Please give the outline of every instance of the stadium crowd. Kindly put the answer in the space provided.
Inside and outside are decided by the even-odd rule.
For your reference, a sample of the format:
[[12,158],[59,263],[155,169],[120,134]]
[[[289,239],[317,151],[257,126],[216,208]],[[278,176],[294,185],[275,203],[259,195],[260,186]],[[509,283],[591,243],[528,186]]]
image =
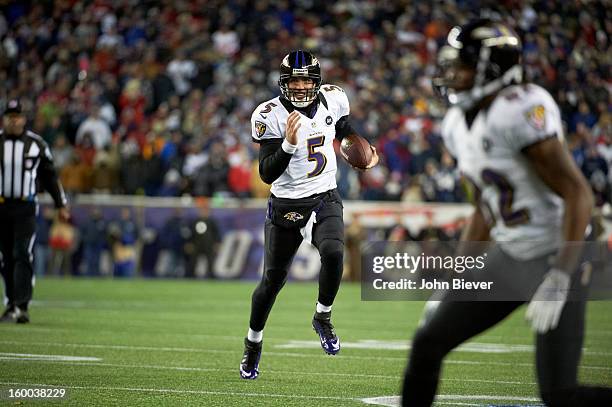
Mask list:
[[364,0],[301,0],[259,1],[237,0],[161,1],[60,0],[3,2],[0,20],[0,104],[19,96],[28,113],[32,128],[50,144],[67,192],[99,192],[169,196],[209,196],[266,197],[269,189],[259,179],[256,167],[257,145],[251,142],[250,115],[258,103],[277,94],[278,65],[288,50],[300,47],[311,50],[321,60],[325,82],[341,85],[349,95],[353,127],[378,147],[383,163],[367,173],[354,172],[339,159],[338,188],[345,198],[455,202],[464,199],[453,160],[443,149],[438,128],[445,106],[433,93],[428,79],[434,70],[436,52],[451,26],[477,15],[506,15],[524,38],[525,79],[541,84],[551,92],[560,105],[572,153],[594,188],[599,205],[609,200],[612,181],[612,126],[610,118],[610,37],[612,30],[610,11],[601,1],[410,1],[376,2]]

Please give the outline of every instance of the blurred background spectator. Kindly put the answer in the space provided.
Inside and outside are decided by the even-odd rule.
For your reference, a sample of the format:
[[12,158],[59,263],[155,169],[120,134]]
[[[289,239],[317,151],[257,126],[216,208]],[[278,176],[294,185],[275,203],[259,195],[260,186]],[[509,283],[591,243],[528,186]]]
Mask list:
[[185,267],[186,263],[183,249],[186,242],[190,237],[190,230],[181,208],[175,208],[172,215],[166,221],[160,230],[158,239],[161,246],[160,256],[157,266],[157,274],[161,276],[169,276],[176,277],[185,275]]
[[49,231],[49,236],[48,243],[50,250],[49,270],[52,275],[60,275],[67,276],[71,275],[73,271],[72,266],[72,253],[76,250],[78,242],[77,232],[74,226],[69,222],[56,217],[53,221]]
[[53,223],[54,212],[51,207],[44,207],[40,216],[37,217],[36,241],[34,257],[34,268],[36,277],[41,277],[47,272],[49,263],[50,253],[49,240],[50,230]]
[[215,220],[210,217],[210,211],[209,202],[205,200],[198,201],[199,212],[198,216],[191,221],[189,238],[185,245],[184,251],[187,256],[187,262],[186,277],[192,278],[206,276],[211,279],[216,277],[214,270],[214,265],[219,245],[221,241],[221,236],[219,228]]
[[135,271],[137,256],[137,243],[139,239],[139,232],[136,223],[133,219],[132,211],[128,208],[122,208],[120,214],[120,218],[111,222],[108,228],[111,251],[114,266],[113,275],[116,277],[132,277]]
[[102,252],[107,245],[108,238],[107,223],[103,217],[99,209],[94,207],[91,211],[89,219],[84,223],[81,229],[81,237],[83,253],[83,263],[85,274],[89,276],[100,276],[100,264]]

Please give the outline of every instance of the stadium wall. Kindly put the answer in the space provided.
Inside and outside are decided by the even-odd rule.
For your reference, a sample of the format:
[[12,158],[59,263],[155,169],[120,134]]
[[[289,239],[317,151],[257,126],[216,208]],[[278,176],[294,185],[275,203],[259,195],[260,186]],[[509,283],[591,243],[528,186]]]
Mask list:
[[[159,236],[168,220],[178,214],[187,224],[197,219],[202,201],[190,197],[182,198],[166,198],[131,196],[81,195],[72,198],[73,225],[77,232],[77,241],[73,254],[73,275],[87,274],[78,232],[82,229],[90,217],[93,209],[99,209],[107,223],[120,220],[120,213],[123,208],[129,208],[134,222],[138,225],[137,262],[137,275],[148,277],[180,277],[181,273],[169,267],[169,252],[159,243]],[[345,278],[355,280],[359,278],[359,256],[361,245],[371,241],[414,238],[425,229],[435,230],[450,238],[456,237],[465,220],[472,212],[471,206],[466,204],[415,203],[347,201],[343,204],[346,227],[346,257]],[[210,207],[210,217],[218,224],[221,238],[214,266],[216,277],[226,279],[258,279],[262,269],[264,244],[263,227],[265,219],[266,200],[256,200],[220,199],[216,198],[204,203]],[[316,280],[320,266],[318,251],[305,242],[300,248],[290,271],[290,280]],[[101,275],[112,275],[113,258],[106,247],[101,256]],[[202,277],[207,275],[207,266],[204,259],[199,259],[195,276]],[[603,222],[606,238],[612,238],[612,221]],[[396,227],[405,230],[405,235],[390,234]],[[49,206],[51,202],[43,197],[42,206]]]

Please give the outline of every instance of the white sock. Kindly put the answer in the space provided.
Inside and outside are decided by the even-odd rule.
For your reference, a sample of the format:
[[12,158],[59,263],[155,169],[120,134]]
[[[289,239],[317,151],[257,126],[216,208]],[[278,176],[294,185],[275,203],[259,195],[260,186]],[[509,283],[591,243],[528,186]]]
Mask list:
[[321,313],[326,312],[330,312],[332,308],[332,306],[326,306],[318,302],[317,301],[316,308],[316,312]]
[[261,331],[255,331],[250,328],[249,328],[248,332],[247,337],[248,340],[254,343],[258,343],[262,341],[263,337],[263,330]]

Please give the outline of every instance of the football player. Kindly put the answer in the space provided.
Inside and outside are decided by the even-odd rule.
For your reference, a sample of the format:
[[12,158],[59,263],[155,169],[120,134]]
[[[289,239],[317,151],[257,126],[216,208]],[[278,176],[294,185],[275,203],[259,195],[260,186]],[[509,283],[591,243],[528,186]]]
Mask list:
[[[515,32],[505,24],[488,20],[479,20],[451,29],[446,46],[440,49],[438,60],[439,71],[432,82],[448,100],[450,106],[442,123],[442,132],[446,147],[456,159],[461,172],[476,188],[475,210],[461,237],[462,241],[495,241],[497,246],[488,253],[487,270],[496,270],[502,275],[520,276],[526,270],[533,275],[533,283],[523,298],[510,302],[453,302],[449,295],[427,305],[424,321],[415,333],[403,385],[402,406],[430,406],[434,400],[443,359],[453,349],[470,338],[497,324],[529,299],[526,316],[536,334],[536,365],[541,398],[548,406],[593,406],[612,405],[612,390],[607,388],[582,386],[577,383],[577,371],[582,347],[586,299],[578,293],[587,289],[580,284],[580,245],[590,220],[593,198],[590,187],[574,163],[564,144],[562,123],[558,106],[546,90],[534,84],[523,83],[520,61],[522,50],[521,41]],[[569,291],[579,294],[568,298]]]
[[[263,181],[272,185],[265,225],[265,252],[263,276],[252,296],[250,324],[245,342],[245,351],[240,366],[241,378],[254,380],[258,376],[264,326],[277,295],[285,283],[292,260],[302,241],[307,240],[318,249],[321,259],[318,299],[312,325],[318,335],[324,352],[333,356],[340,351],[340,342],[331,323],[331,310],[342,277],[344,242],[344,229],[341,197],[336,190],[336,159],[333,142],[355,132],[349,124],[349,101],[343,89],[334,85],[322,85],[321,70],[318,60],[310,52],[299,50],[288,53],[281,63],[279,84],[281,95],[263,103],[256,108],[251,117],[253,141],[260,144],[259,171]],[[375,166],[379,160],[375,150],[372,146],[373,156],[368,168]]]

